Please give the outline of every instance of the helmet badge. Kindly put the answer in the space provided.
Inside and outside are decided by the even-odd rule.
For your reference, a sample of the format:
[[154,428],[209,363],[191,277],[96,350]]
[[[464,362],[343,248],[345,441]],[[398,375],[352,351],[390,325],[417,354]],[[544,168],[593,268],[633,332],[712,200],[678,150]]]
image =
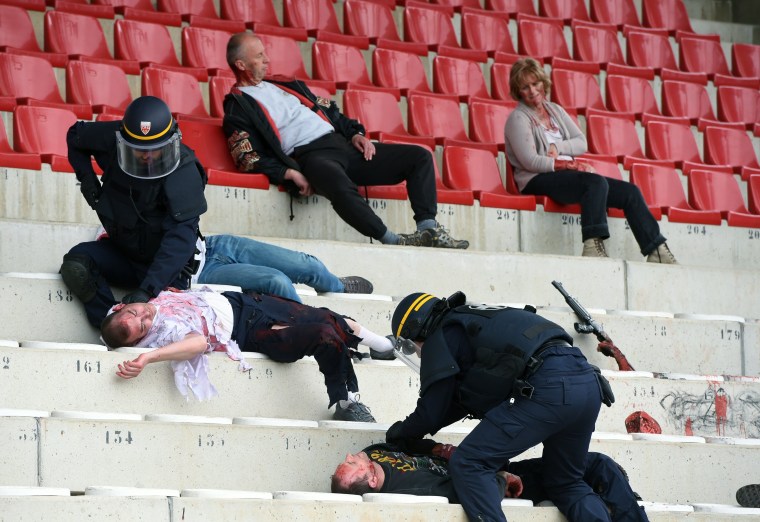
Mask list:
[[151,126],[151,122],[149,121],[142,121],[140,122],[140,126],[141,132],[145,135],[146,135],[150,132]]

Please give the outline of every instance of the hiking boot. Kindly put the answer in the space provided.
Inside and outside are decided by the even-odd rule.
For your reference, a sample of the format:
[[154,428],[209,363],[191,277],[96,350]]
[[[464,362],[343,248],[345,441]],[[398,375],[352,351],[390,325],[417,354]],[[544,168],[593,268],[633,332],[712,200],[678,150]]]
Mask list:
[[661,243],[655,250],[649,254],[647,258],[647,262],[651,262],[665,264],[678,264],[674,256],[668,247],[666,243]]
[[595,257],[604,258],[608,257],[604,244],[603,239],[599,238],[591,238],[583,241],[583,246],[582,257]]
[[423,230],[421,233],[421,241],[423,246],[438,248],[463,249],[467,249],[470,243],[466,240],[460,240],[454,239],[442,225],[438,224],[436,227]]
[[349,405],[343,409],[340,405],[340,401],[336,403],[335,412],[333,415],[333,420],[360,422],[376,422],[375,418],[371,415],[369,408],[357,400],[358,401],[349,401]]
[[411,246],[427,246],[422,244],[422,235],[420,231],[415,231],[414,233],[408,234],[398,234],[399,240],[398,245]]
[[[370,355],[371,359],[376,360],[395,360],[394,350],[384,351],[383,352],[370,348]],[[394,347],[396,343],[396,338],[391,335],[386,336],[392,343]]]
[[371,282],[364,278],[359,276],[348,276],[339,278],[344,286],[344,293],[353,294],[371,294],[373,291],[373,286]]
[[760,484],[749,484],[751,485],[746,485],[738,489],[736,493],[736,499],[739,504],[744,507],[760,508]]

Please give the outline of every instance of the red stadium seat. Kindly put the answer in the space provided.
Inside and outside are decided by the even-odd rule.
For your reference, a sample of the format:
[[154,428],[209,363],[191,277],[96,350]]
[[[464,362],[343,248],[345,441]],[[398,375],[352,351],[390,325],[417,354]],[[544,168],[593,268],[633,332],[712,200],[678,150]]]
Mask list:
[[606,115],[594,112],[587,115],[587,135],[589,151],[596,154],[611,155],[616,156],[619,162],[624,162],[627,156],[635,158],[643,158],[644,156],[636,130],[633,115],[629,118],[613,113]]
[[160,98],[166,102],[172,112],[177,115],[177,119],[198,119],[207,121],[211,120],[209,114],[204,105],[203,99],[198,81],[191,75],[178,71],[146,66],[142,73],[142,95],[150,95]]
[[715,116],[710,99],[705,86],[696,83],[676,81],[663,81],[661,91],[662,111],[665,116],[686,117],[690,119],[692,125],[696,125],[697,121],[703,118],[714,120]]
[[750,214],[746,207],[738,184],[733,175],[706,170],[692,170],[688,180],[688,191],[690,204],[700,210],[707,210],[718,211],[730,226],[760,228],[760,215]]
[[70,110],[76,113],[79,118],[86,119],[92,119],[92,109],[89,105],[79,104],[66,104],[61,96],[53,67],[47,60],[34,56],[0,53],[0,111],[11,111],[17,104],[53,107]]
[[369,46],[369,38],[362,36],[343,35],[339,25],[332,0],[283,0],[283,17],[285,26],[290,27],[305,29],[309,35],[319,40],[324,40],[347,45],[352,45],[366,50]]
[[393,15],[392,9],[386,4],[363,0],[345,0],[344,5],[344,24],[346,34],[367,37],[372,44],[377,44],[378,39],[384,39],[396,42],[401,41]]
[[504,187],[496,160],[492,152],[485,150],[452,145],[444,148],[443,157],[443,176],[444,184],[453,189],[466,190],[472,190],[475,197],[484,206],[525,210],[535,210],[536,201],[534,196],[509,194]]
[[7,132],[2,118],[0,118],[0,166],[4,167],[34,170],[41,170],[41,162],[40,155],[36,153],[17,152],[12,149],[9,142]]
[[744,123],[747,129],[751,130],[756,122],[760,122],[760,92],[756,89],[728,86],[719,86],[717,92],[717,111],[719,120],[727,122],[740,122]]
[[229,151],[226,138],[222,129],[221,125],[183,119],[179,121],[179,127],[182,133],[182,142],[194,150],[202,165],[206,168],[210,184],[268,190],[270,183],[266,175],[238,172]]
[[583,0],[539,0],[539,16],[563,19],[565,23],[569,25],[573,20],[588,21],[590,20],[585,1]]
[[411,90],[423,92],[431,92],[423,63],[419,55],[407,52],[381,48],[376,48],[373,52],[372,58],[374,83],[378,86],[400,89],[404,95]]
[[[404,9],[403,19],[404,37],[406,41],[426,44],[431,51],[440,52],[439,47],[444,46],[456,49],[460,47],[452,21],[453,15],[453,8],[417,2],[409,2]],[[460,51],[459,57],[468,57],[468,52],[472,59],[477,59],[478,51]]]
[[179,63],[169,31],[165,26],[157,24],[123,19],[114,21],[114,51],[117,58],[127,60],[137,61],[141,67],[156,66],[193,75],[198,81],[208,81],[208,74],[205,68],[184,67]]
[[735,76],[746,77],[760,77],[760,45],[737,43],[732,44],[731,57],[732,55],[732,72]]
[[756,174],[748,177],[747,182],[748,208],[752,214],[760,215],[760,174]]
[[735,173],[741,173],[743,167],[760,168],[751,139],[744,130],[731,129],[714,126],[709,126],[705,128],[703,136],[704,140],[704,155],[705,163],[716,165],[731,165]]
[[220,118],[224,116],[223,102],[225,97],[229,92],[232,86],[236,83],[236,78],[229,76],[214,76],[209,78],[209,97],[210,113],[211,117]]
[[52,170],[60,172],[74,172],[68,161],[68,147],[66,141],[67,130],[78,120],[76,114],[69,110],[49,107],[39,107],[19,105],[14,111],[13,136],[14,148],[20,152],[39,154],[42,162],[51,164]]
[[313,43],[312,50],[313,78],[335,82],[338,87],[344,90],[348,84],[364,85],[372,85],[361,50],[356,47],[318,40]]
[[641,25],[636,10],[633,0],[590,0],[590,18],[598,23],[613,24],[620,30],[626,25],[633,27]]
[[298,42],[290,37],[276,35],[262,34],[258,35],[262,42],[270,61],[269,65],[268,74],[274,76],[279,76],[294,77],[300,79],[308,79]]
[[515,53],[509,29],[507,15],[492,14],[486,11],[470,9],[464,9],[462,13],[461,24],[462,46],[466,48],[485,51],[492,57],[498,52]]
[[674,35],[677,30],[690,32],[694,32],[691,25],[688,13],[682,0],[642,0],[642,22],[645,27],[658,28],[664,28]]
[[112,6],[116,13],[121,15],[126,19],[146,22],[178,27],[182,25],[182,16],[178,13],[160,12],[154,7],[154,3],[150,0],[93,0],[93,4]]
[[597,24],[580,22],[580,23],[573,22],[573,56],[577,60],[596,63],[605,69],[609,63],[625,64],[625,59],[618,40],[616,27],[612,25]]
[[513,19],[520,13],[534,16],[537,14],[534,5],[533,0],[485,0],[485,10],[494,11],[509,14]]
[[510,89],[509,80],[511,68],[511,64],[495,62],[491,68],[491,93],[493,98],[496,99],[508,101],[514,101],[510,93]]
[[44,23],[45,50],[56,53],[61,53],[73,58],[111,63],[120,67],[128,74],[139,74],[139,64],[126,58],[117,57],[115,61],[109,51],[101,24],[96,18],[53,10],[45,12]]
[[160,12],[179,13],[184,21],[193,26],[232,32],[230,33],[245,31],[245,23],[241,20],[237,20],[221,19],[217,13],[213,0],[157,0],[157,7]]
[[438,145],[454,144],[483,148],[496,152],[497,148],[496,144],[485,144],[481,145],[470,141],[466,133],[457,97],[447,95],[410,92],[407,98],[408,102],[408,123],[410,133],[416,136],[434,137]]
[[223,74],[232,75],[226,60],[226,47],[231,35],[230,32],[202,27],[186,26],[182,29],[181,39],[182,43],[182,60],[184,66],[207,69],[210,75]]
[[627,34],[627,63],[632,66],[653,68],[658,74],[663,68],[670,69],[677,69],[675,57],[669,40],[666,35],[648,32],[632,30]]
[[679,57],[681,70],[688,72],[697,72],[706,73],[711,80],[718,74],[726,75],[730,74],[727,62],[723,50],[719,41],[700,38],[681,38],[679,45]]
[[64,67],[68,59],[65,54],[49,52],[43,52],[40,48],[36,38],[33,25],[27,10],[20,7],[8,5],[0,5],[0,51],[19,54],[25,54],[46,59],[55,67]]
[[608,74],[606,78],[605,85],[607,108],[612,111],[632,113],[636,115],[637,119],[641,119],[643,114],[654,114],[659,115],[660,113],[651,83],[647,80],[643,78]]
[[272,0],[220,0],[220,12],[221,18],[229,20],[239,20],[244,22],[247,26],[255,31],[257,24],[263,24],[276,27],[280,25]]
[[594,75],[588,73],[564,69],[553,68],[551,72],[552,89],[551,93],[552,101],[560,104],[566,109],[573,109],[582,115],[589,108],[604,110],[605,108],[597,79]]
[[695,209],[687,202],[679,175],[676,170],[672,168],[638,163],[633,166],[630,173],[630,181],[639,187],[648,206],[658,208],[667,215],[670,222],[674,222],[709,225],[721,225],[721,214],[716,211],[703,211]]
[[480,0],[432,0],[431,3],[439,5],[453,8],[456,12],[460,12],[466,9],[480,9],[481,7]]
[[123,70],[113,65],[108,64],[87,62],[76,60],[70,60],[66,67],[66,85],[67,99],[70,103],[85,104],[91,106],[93,111],[97,113],[108,112],[122,114],[132,100],[132,96],[127,77]]
[[497,143],[500,149],[504,150],[505,146],[504,141],[504,130],[507,119],[518,103],[514,101],[496,101],[477,99],[473,99],[469,106],[469,134],[473,140],[482,143]]
[[652,121],[646,124],[645,145],[647,157],[654,159],[674,161],[677,167],[683,169],[683,162],[702,163],[697,143],[690,126],[686,125],[661,121]]
[[554,58],[562,58],[570,60],[571,58],[564,35],[562,21],[557,19],[548,19],[536,18],[520,15],[518,19],[518,53],[551,63]]
[[433,60],[433,82],[434,92],[459,96],[461,101],[466,102],[472,97],[490,98],[482,70],[478,63],[463,59],[444,56],[436,56]]

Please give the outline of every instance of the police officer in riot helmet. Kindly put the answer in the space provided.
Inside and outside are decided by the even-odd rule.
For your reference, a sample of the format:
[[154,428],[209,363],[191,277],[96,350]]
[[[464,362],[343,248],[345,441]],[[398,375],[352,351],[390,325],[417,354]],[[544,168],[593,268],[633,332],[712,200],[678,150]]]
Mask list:
[[[206,173],[191,149],[181,143],[181,133],[167,105],[157,97],[141,96],[129,104],[121,121],[75,123],[67,132],[68,158],[75,171],[83,197],[96,212],[107,234],[104,239],[77,244],[64,257],[60,272],[67,287],[83,301],[89,322],[97,327],[115,302],[109,283],[129,290],[122,303],[146,302],[168,286],[188,289],[191,277],[199,268],[196,256],[203,240],[199,230],[199,218],[207,209],[204,193]],[[92,158],[104,173],[99,181],[92,165]]]
[[504,495],[495,474],[510,459],[543,442],[543,462],[553,472],[544,474],[543,485],[549,497],[570,522],[610,521],[609,513],[602,500],[583,480],[584,464],[601,403],[611,404],[614,399],[606,381],[595,367],[590,365],[578,348],[572,346],[572,337],[558,325],[536,314],[532,306],[521,309],[498,306],[468,304],[463,293],[458,292],[445,300],[426,293],[411,293],[399,303],[392,317],[393,334],[397,339],[397,354],[410,353],[408,340],[413,342],[420,359],[420,396],[415,410],[405,420],[394,423],[387,432],[386,440],[409,452],[426,446],[424,437],[467,416],[482,419],[452,454],[449,466],[455,489],[469,520],[506,521],[500,505]]

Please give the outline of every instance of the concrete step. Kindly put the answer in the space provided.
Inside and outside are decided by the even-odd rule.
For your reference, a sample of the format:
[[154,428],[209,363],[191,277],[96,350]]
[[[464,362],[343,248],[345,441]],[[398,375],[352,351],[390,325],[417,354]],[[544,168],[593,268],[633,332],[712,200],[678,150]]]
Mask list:
[[[0,485],[62,487],[81,492],[89,485],[109,484],[151,488],[191,489],[228,489],[262,491],[329,491],[329,475],[347,453],[383,439],[388,424],[363,424],[322,421],[319,427],[227,425],[212,423],[187,423],[82,419],[0,417],[0,429],[5,435],[7,451],[15,455],[15,465],[0,468]],[[608,454],[627,470],[633,487],[645,500],[681,504],[690,502],[732,504],[736,489],[756,479],[755,463],[760,455],[760,445],[735,445],[707,443],[700,437],[683,437],[679,440],[632,440],[630,436],[597,432],[592,438],[591,450]],[[466,434],[464,429],[446,429],[435,437],[447,443],[459,444]],[[706,462],[710,462],[711,473],[701,475],[699,481],[681,480],[694,469],[699,469]],[[36,435],[36,440],[21,440],[13,436],[21,429]],[[523,453],[526,458],[540,455],[540,446]],[[243,466],[244,462],[257,463],[252,466]]]
[[[139,383],[122,380],[115,375],[118,363],[137,357],[134,351],[103,352],[80,349],[73,345],[68,349],[0,348],[0,395],[6,408],[42,411],[80,411],[129,415],[176,414],[196,416],[307,419],[312,421],[329,420],[333,412],[327,408],[327,395],[315,361],[309,358],[290,364],[280,364],[261,357],[247,358],[253,369],[240,373],[237,364],[221,354],[210,354],[211,379],[220,394],[209,401],[186,400],[176,389],[169,363],[151,365],[139,376]],[[733,377],[605,371],[617,399],[612,408],[602,407],[596,426],[598,431],[626,433],[626,417],[637,411],[644,411],[659,423],[663,433],[673,435],[693,435],[711,438],[760,439],[760,415],[757,408],[760,395],[760,377]],[[360,386],[361,399],[371,410],[378,422],[391,423],[404,418],[414,410],[419,390],[419,377],[400,362],[363,359],[354,364]],[[463,421],[462,426],[473,426],[474,421]]]

